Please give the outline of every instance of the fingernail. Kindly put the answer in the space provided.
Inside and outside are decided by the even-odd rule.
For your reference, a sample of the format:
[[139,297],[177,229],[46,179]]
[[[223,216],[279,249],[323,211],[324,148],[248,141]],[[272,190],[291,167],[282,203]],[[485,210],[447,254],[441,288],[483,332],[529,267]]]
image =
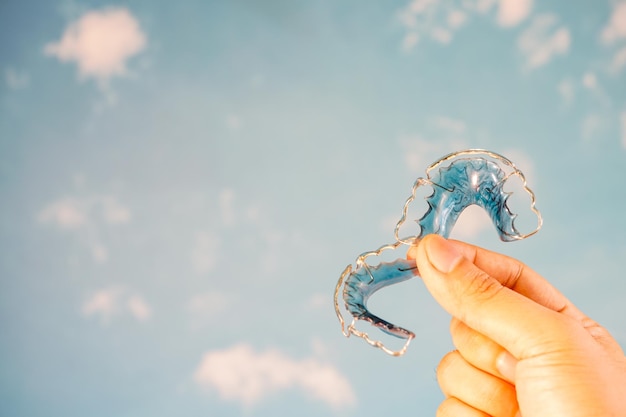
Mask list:
[[437,235],[433,235],[428,242],[426,249],[427,256],[433,266],[441,272],[448,273],[459,263],[463,256],[461,252],[456,245],[453,244],[446,239]]
[[416,259],[417,253],[417,246],[411,246],[407,252],[407,259],[411,260]]
[[504,351],[499,354],[496,360],[496,367],[502,376],[510,382],[515,382],[516,368],[518,362],[516,358],[511,355],[508,351]]

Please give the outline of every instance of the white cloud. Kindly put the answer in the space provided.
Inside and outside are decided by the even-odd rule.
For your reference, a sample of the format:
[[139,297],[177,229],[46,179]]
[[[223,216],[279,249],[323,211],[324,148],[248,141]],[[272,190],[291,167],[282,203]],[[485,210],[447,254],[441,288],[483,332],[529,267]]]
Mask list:
[[626,149],[626,110],[625,110],[621,112],[620,117],[621,142],[624,149]]
[[407,52],[413,49],[421,38],[427,37],[441,44],[446,45],[452,41],[456,32],[461,28],[475,15],[484,15],[490,12],[494,6],[498,5],[497,14],[495,18],[497,24],[502,27],[512,27],[518,25],[532,13],[533,0],[463,0],[458,4],[436,0],[413,0],[398,12],[398,20],[406,30],[402,44],[402,49]]
[[626,65],[626,46],[616,51],[612,59],[612,61],[609,67],[609,71],[615,74],[621,71]]
[[466,132],[467,128],[466,124],[464,121],[444,116],[439,116],[434,118],[434,122],[437,127],[442,130],[448,133],[456,135],[462,135]]
[[149,319],[152,315],[152,310],[143,298],[137,295],[133,295],[128,299],[127,304],[128,309],[131,314],[139,321],[145,321]]
[[[379,231],[383,233],[389,233],[389,231],[394,229],[397,223],[400,218],[400,210],[392,214],[388,214],[382,217],[378,224],[379,226]],[[422,174],[418,176],[423,176]]]
[[205,274],[211,271],[216,265],[218,257],[218,253],[221,243],[219,236],[206,232],[199,232],[196,233],[194,245],[191,254],[191,259],[192,265],[196,273],[201,274]]
[[27,88],[30,84],[30,79],[29,75],[25,72],[21,72],[16,70],[12,68],[5,68],[5,82],[9,89],[16,90]]
[[442,44],[447,44],[451,42],[453,37],[454,31],[458,30],[465,22],[467,17],[466,13],[460,9],[443,8],[440,2],[436,0],[414,0],[398,12],[398,19],[407,31],[404,37],[402,45],[402,49],[407,52],[414,48],[421,37],[426,36]]
[[[313,337],[311,341],[311,348],[314,356],[322,358],[324,357],[328,357],[333,354],[332,347],[327,345],[323,340],[316,337]],[[327,294],[325,298],[329,298]]]
[[586,72],[581,79],[581,83],[584,88],[601,104],[608,108],[611,106],[611,99],[604,89],[602,87],[596,74],[592,72]]
[[598,83],[597,78],[594,73],[588,72],[586,73],[585,73],[582,80],[583,86],[590,90],[594,90],[598,88]]
[[75,198],[67,197],[53,202],[44,207],[40,212],[38,216],[39,221],[45,223],[52,223],[61,228],[68,229],[75,229],[87,224],[87,209],[85,202]]
[[465,138],[468,128],[464,121],[445,116],[438,116],[430,119],[429,124],[430,131],[427,139],[421,134],[413,134],[400,137],[401,146],[404,148],[405,164],[409,171],[421,175],[425,175],[425,169],[432,163],[449,153],[461,149],[465,149],[467,145]]
[[105,196],[101,198],[102,209],[103,211],[103,217],[106,222],[110,224],[120,224],[129,222],[131,218],[130,210],[126,207],[119,203],[115,197],[111,196]]
[[220,192],[219,197],[219,205],[221,214],[222,224],[225,226],[231,226],[235,223],[236,219],[236,215],[234,207],[235,191],[229,188],[226,188]]
[[531,11],[533,4],[533,0],[500,0],[496,19],[498,24],[503,27],[512,27],[517,25],[527,18]]
[[443,27],[438,27],[433,28],[430,33],[431,37],[435,40],[442,44],[449,44],[452,40],[452,36],[453,36],[451,31]]
[[[315,293],[310,296],[307,304],[309,308],[314,309],[325,309],[326,307],[330,307],[331,299],[329,295],[325,293]],[[391,229],[386,229],[389,230]]]
[[101,264],[106,262],[108,259],[108,252],[107,248],[103,246],[100,242],[94,242],[91,249],[92,249],[92,254],[94,261]]
[[564,55],[569,49],[571,40],[569,30],[563,26],[557,27],[557,20],[555,16],[546,14],[535,17],[529,27],[522,33],[518,39],[518,46],[520,50],[526,57],[526,66],[530,69],[534,69],[542,66],[546,64],[556,55]]
[[102,324],[109,324],[113,317],[126,313],[131,315],[137,320],[142,322],[148,320],[152,315],[152,310],[145,300],[141,296],[134,294],[128,294],[128,292],[123,286],[115,286],[97,291],[84,301],[82,307],[82,312],[85,317],[99,316]]
[[122,290],[117,287],[113,288],[98,291],[90,297],[83,303],[82,310],[83,314],[88,317],[95,315],[99,315],[103,324],[108,324],[113,316],[120,311],[119,300]]
[[497,4],[499,0],[464,0],[463,3],[466,8],[471,10],[475,10],[481,14],[485,14],[489,12],[493,7],[493,6]]
[[127,207],[121,204],[115,196],[109,195],[102,196],[90,196],[81,198],[75,197],[67,197],[61,198],[46,205],[37,215],[38,221],[45,224],[52,224],[61,229],[70,230],[81,238],[89,248],[94,261],[100,264],[105,263],[109,257],[108,250],[98,237],[102,224],[118,224],[130,222],[131,212]]
[[118,224],[130,222],[131,214],[130,210],[119,202],[116,196],[108,195],[103,195],[101,196],[90,196],[81,198],[73,197],[65,197],[48,204],[39,213],[38,218],[40,222],[56,224],[58,227],[66,229],[76,229],[84,226],[93,225],[98,219],[109,224]]
[[411,27],[415,27],[418,23],[416,17],[424,14],[430,11],[437,4],[437,0],[412,0],[406,8],[401,12],[399,16],[401,20],[406,26]]
[[227,127],[232,131],[236,131],[241,129],[243,125],[243,122],[240,116],[233,114],[232,114],[227,117],[226,122]]
[[448,13],[447,20],[448,26],[453,29],[457,29],[461,27],[465,23],[467,19],[467,14],[461,10],[452,10]]
[[348,380],[332,366],[315,359],[295,360],[276,350],[257,353],[248,344],[240,344],[230,348],[207,352],[193,375],[195,382],[204,388],[215,389],[223,400],[240,402],[244,407],[250,407],[279,392],[292,388],[298,388],[312,398],[323,402],[336,409],[354,405],[356,401],[354,392]]
[[261,209],[258,205],[254,204],[248,204],[245,210],[244,217],[247,221],[252,223],[256,223],[259,221],[261,214]]
[[145,47],[147,42],[146,37],[134,16],[126,8],[113,8],[100,11],[91,11],[85,14],[66,28],[60,40],[46,45],[44,51],[46,55],[53,56],[64,62],[72,61],[76,62],[81,79],[91,77],[101,82],[105,82],[112,77],[126,74],[126,63],[128,59],[142,51]]
[[419,41],[419,36],[416,32],[410,31],[405,36],[403,40],[402,47],[403,50],[407,52],[411,50],[416,46]]
[[268,229],[262,232],[263,246],[265,250],[259,262],[260,270],[269,275],[278,274],[279,269],[286,265],[284,258],[285,248],[290,247],[293,251],[294,245],[293,237],[282,231],[274,229]]
[[186,309],[190,315],[193,325],[197,327],[212,323],[215,323],[216,319],[222,316],[229,308],[233,302],[233,295],[222,293],[221,292],[214,291],[196,295],[191,298],[186,305]]
[[435,158],[443,156],[444,154],[442,147],[437,141],[432,141],[426,140],[419,136],[415,135],[411,137],[402,138],[402,144],[404,148],[405,164],[409,171],[415,173],[423,174],[426,168],[434,161],[433,156],[436,155]]
[[614,2],[613,10],[609,19],[609,21],[600,33],[600,41],[606,46],[610,48],[613,55],[607,69],[609,73],[616,74],[620,72],[626,65],[626,44],[623,42],[626,41],[626,0],[619,2]]
[[623,1],[615,4],[614,8],[609,21],[602,31],[600,37],[603,43],[607,45],[621,39],[626,39],[626,2]]
[[566,105],[570,105],[573,101],[575,96],[575,87],[574,82],[568,78],[563,80],[558,84],[557,89],[563,100]]
[[532,157],[525,152],[521,150],[517,149],[506,149],[502,155],[509,159],[524,175],[527,181],[529,186],[532,188],[535,183],[535,169]]
[[598,114],[589,114],[583,119],[581,127],[581,135],[583,139],[588,141],[592,140],[597,137],[600,133],[604,131],[607,126],[606,118]]

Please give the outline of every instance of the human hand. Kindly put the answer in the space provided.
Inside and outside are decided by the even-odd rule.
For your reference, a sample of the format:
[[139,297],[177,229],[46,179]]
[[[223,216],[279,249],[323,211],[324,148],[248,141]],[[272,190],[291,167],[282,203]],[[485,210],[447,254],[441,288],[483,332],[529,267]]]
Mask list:
[[588,318],[542,277],[515,259],[460,242],[445,239],[437,235],[428,235],[408,251],[408,258],[415,259],[425,285],[437,301],[452,315],[451,332],[456,350],[444,356],[437,369],[438,382],[446,398],[439,407],[437,416],[472,417],[486,416],[505,417],[590,417],[626,416],[626,358],[620,346],[603,327]]

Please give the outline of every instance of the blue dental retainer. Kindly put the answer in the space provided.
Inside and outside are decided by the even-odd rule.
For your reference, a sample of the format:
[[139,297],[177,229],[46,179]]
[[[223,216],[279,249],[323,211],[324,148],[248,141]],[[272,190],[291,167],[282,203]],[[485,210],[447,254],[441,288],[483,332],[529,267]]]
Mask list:
[[[371,313],[366,306],[371,295],[382,288],[407,280],[418,275],[415,262],[401,258],[394,261],[375,265],[367,264],[366,259],[371,256],[379,256],[383,251],[396,249],[402,245],[413,245],[426,235],[434,233],[447,238],[463,210],[472,205],[477,205],[488,213],[502,241],[509,242],[524,239],[538,232],[542,225],[542,217],[535,205],[535,194],[528,188],[525,177],[510,160],[494,152],[477,149],[470,149],[449,154],[428,167],[425,178],[420,177],[414,183],[411,194],[405,203],[401,217],[394,229],[395,243],[382,246],[374,251],[366,252],[357,257],[355,265],[348,265],[342,273],[335,288],[334,297],[335,310],[341,325],[342,333],[347,337],[354,335],[363,339],[369,344],[393,356],[404,355],[415,333],[393,324]],[[531,200],[530,209],[537,218],[537,227],[531,233],[521,234],[514,225],[517,215],[512,213],[506,203],[511,193],[505,192],[503,187],[507,180],[514,176],[518,177]],[[406,220],[409,208],[416,197],[417,189],[426,185],[432,186],[433,193],[426,198],[428,209],[418,221],[420,228],[419,234],[401,239],[399,233]],[[387,334],[406,340],[401,350],[391,350],[380,341],[371,339],[369,335],[355,327],[357,321],[365,321]],[[338,297],[341,292],[345,308],[352,317],[352,322],[347,326],[340,309]]]

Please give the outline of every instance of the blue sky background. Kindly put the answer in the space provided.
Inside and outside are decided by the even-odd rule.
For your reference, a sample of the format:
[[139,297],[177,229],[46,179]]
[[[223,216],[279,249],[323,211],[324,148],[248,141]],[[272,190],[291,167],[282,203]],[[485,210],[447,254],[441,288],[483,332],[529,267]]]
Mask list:
[[433,415],[441,398],[434,373],[439,358],[452,348],[448,334],[448,316],[435,304],[417,279],[386,289],[371,300],[372,310],[418,334],[405,358],[391,358],[357,340],[342,338],[332,305],[332,293],[339,274],[359,254],[393,241],[393,229],[413,182],[431,162],[450,152],[471,147],[490,149],[511,158],[527,174],[546,224],[539,234],[523,242],[502,244],[482,213],[473,210],[461,217],[453,236],[518,257],[544,275],[593,318],[604,324],[626,347],[623,263],[626,253],[624,209],[626,164],[626,7],[625,1],[427,0],[382,2],[244,0],[224,2],[1,1],[0,15],[0,414],[8,416],[216,416],[335,415],[374,416],[396,413]]

